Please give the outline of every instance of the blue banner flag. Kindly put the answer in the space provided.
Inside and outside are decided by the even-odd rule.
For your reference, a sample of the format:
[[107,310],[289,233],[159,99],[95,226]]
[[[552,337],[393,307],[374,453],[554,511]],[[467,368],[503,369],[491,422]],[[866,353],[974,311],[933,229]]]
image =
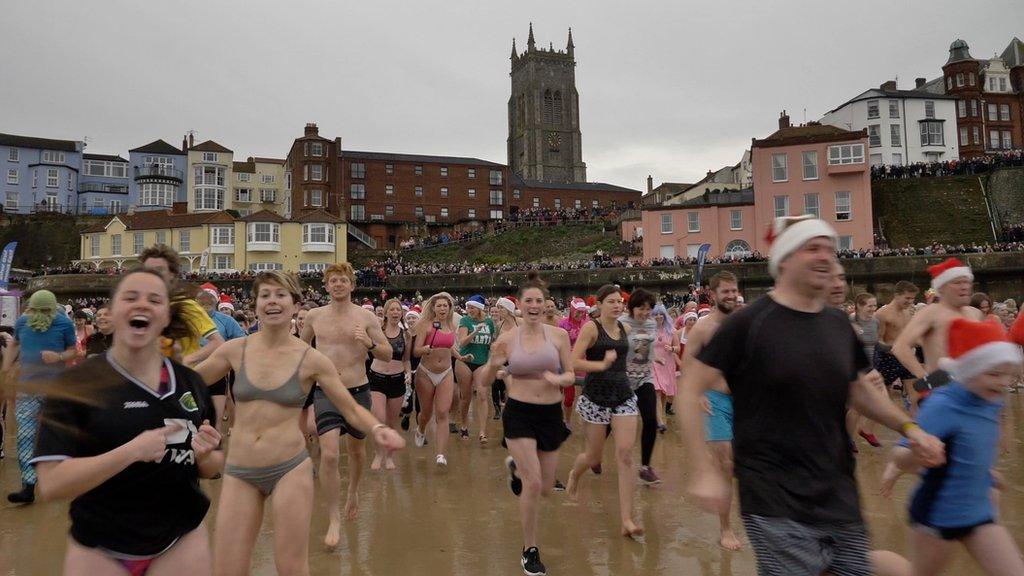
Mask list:
[[704,266],[709,250],[710,252],[711,245],[707,243],[703,243],[699,248],[697,256],[697,268],[695,281],[695,285],[699,288],[701,285],[701,280]]
[[7,290],[9,277],[13,262],[13,258],[17,245],[17,241],[13,241],[8,243],[0,254],[0,290]]

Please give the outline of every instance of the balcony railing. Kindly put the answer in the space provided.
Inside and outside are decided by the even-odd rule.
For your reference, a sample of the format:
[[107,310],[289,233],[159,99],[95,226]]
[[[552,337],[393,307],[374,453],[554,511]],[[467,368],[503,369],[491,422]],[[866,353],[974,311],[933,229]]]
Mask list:
[[100,183],[88,182],[88,183],[79,183],[79,193],[87,193],[94,192],[116,194],[128,194],[128,189],[126,186],[114,185]]
[[173,179],[182,182],[184,179],[184,172],[185,171],[164,165],[151,164],[151,165],[138,166],[134,168],[135,172],[135,179],[159,177]]

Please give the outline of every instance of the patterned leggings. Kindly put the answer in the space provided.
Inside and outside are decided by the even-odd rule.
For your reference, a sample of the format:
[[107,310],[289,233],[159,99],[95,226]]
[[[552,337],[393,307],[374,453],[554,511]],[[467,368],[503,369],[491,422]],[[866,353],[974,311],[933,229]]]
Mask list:
[[32,485],[36,483],[35,467],[29,464],[34,452],[38,422],[38,416],[42,401],[40,397],[19,394],[16,400],[17,444],[18,460],[23,484]]

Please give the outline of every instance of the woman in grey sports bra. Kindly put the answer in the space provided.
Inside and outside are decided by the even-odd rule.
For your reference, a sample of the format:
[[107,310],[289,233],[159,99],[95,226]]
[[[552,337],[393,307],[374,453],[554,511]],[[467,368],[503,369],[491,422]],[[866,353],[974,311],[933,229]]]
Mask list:
[[397,450],[405,444],[401,436],[377,421],[371,413],[358,405],[342,384],[332,361],[291,334],[291,322],[301,300],[301,289],[293,276],[277,271],[260,273],[252,285],[260,331],[246,338],[236,339],[223,345],[195,369],[209,385],[233,370],[237,373],[234,388],[235,418],[219,504],[214,539],[214,573],[248,574],[267,496],[274,494],[269,508],[275,523],[274,544],[275,563],[278,573],[308,573],[308,543],[313,500],[312,465],[305,450],[305,438],[299,424],[304,401],[313,383],[317,382],[346,419],[358,429],[371,432],[376,443],[388,450]]

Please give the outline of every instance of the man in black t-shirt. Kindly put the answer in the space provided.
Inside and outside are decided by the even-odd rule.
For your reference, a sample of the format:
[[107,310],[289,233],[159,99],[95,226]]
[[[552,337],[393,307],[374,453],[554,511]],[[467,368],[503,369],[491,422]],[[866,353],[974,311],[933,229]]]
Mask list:
[[741,514],[762,576],[832,573],[854,576],[869,574],[869,543],[861,513],[845,416],[848,403],[864,415],[908,436],[923,465],[935,466],[944,461],[942,442],[920,430],[864,377],[871,367],[847,317],[826,304],[835,256],[835,231],[821,220],[803,217],[777,220],[768,269],[776,280],[775,289],[766,297],[729,316],[684,374],[682,419],[695,470],[691,491],[706,510],[724,512],[731,485],[705,451],[699,397],[723,376],[733,394],[735,474],[738,478]]

